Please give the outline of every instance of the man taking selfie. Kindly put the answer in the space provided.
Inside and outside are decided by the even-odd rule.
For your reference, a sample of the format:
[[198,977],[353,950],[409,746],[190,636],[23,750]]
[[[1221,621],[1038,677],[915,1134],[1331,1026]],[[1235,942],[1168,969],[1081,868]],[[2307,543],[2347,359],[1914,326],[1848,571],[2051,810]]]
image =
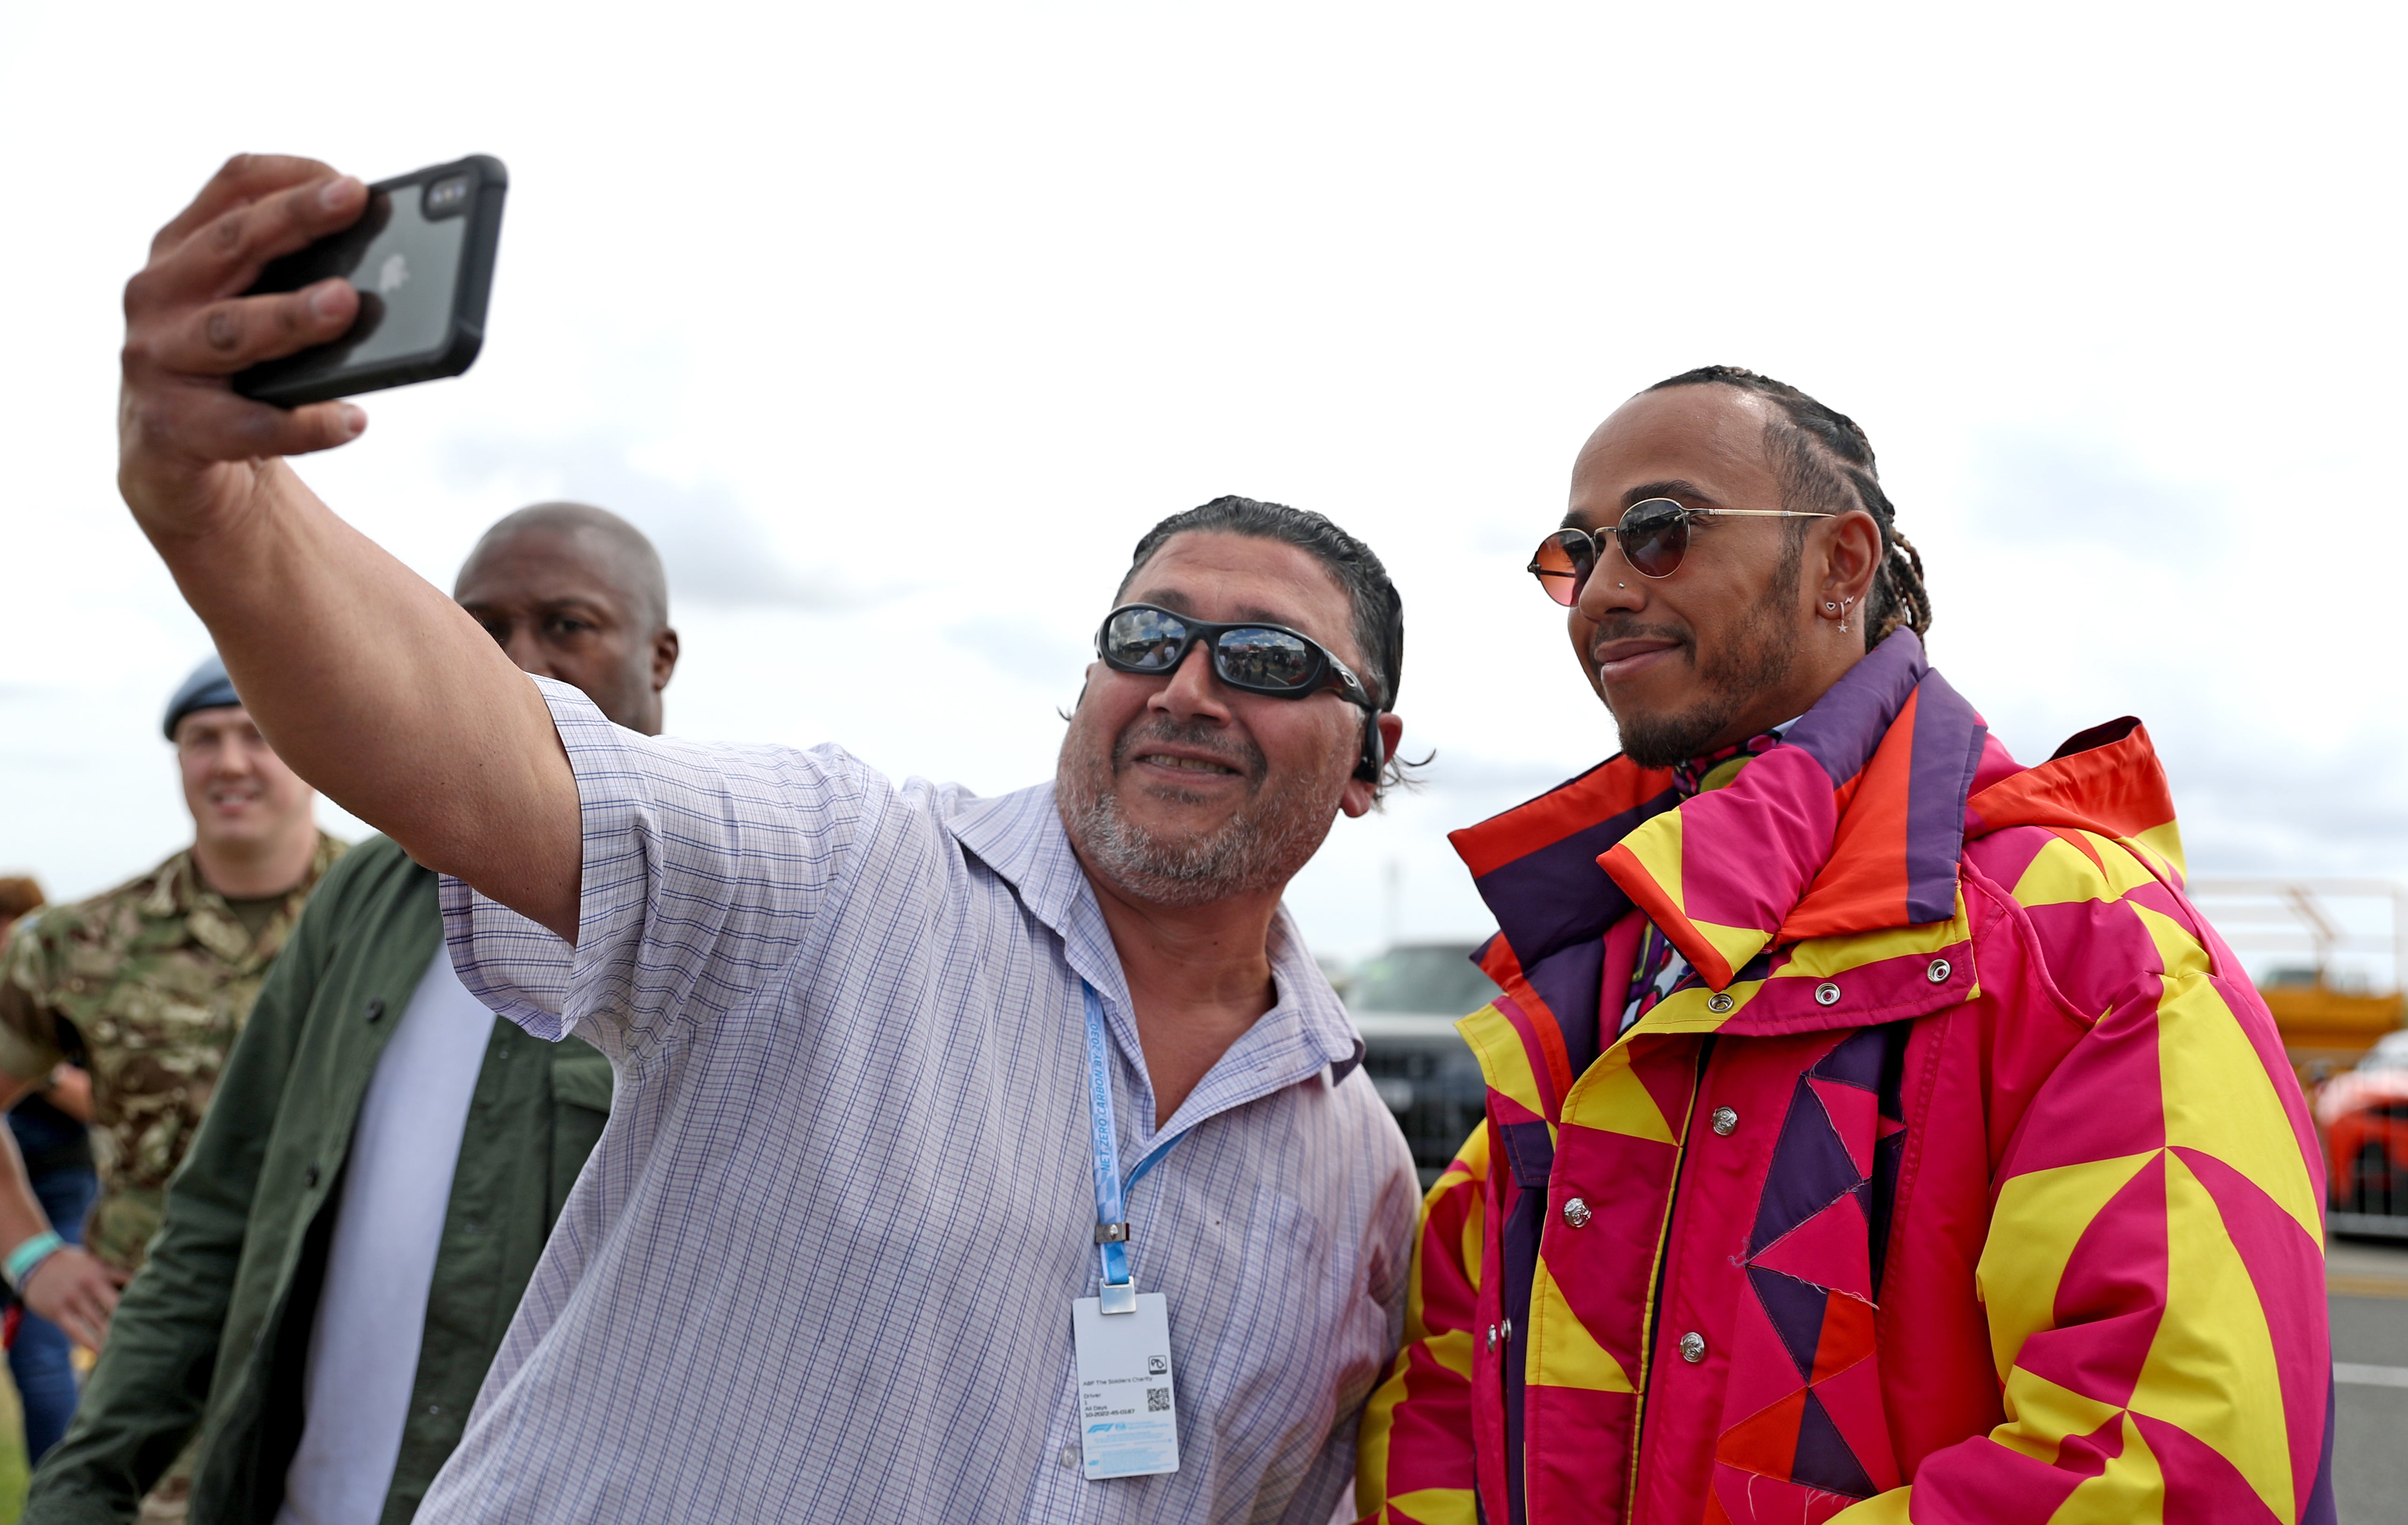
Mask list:
[[1930,602],[1859,427],[1788,385],[1714,367],[1659,382],[1600,424],[1575,463],[1570,512],[1529,568],[1568,615],[1574,656],[1620,727],[1623,755],[1455,840],[1501,928],[1481,958],[1506,994],[1460,1024],[1488,1079],[1488,1117],[1429,1193],[1417,1251],[1407,1344],[1366,1417],[1357,1500],[1374,1521],[1530,1521],[2065,1525],[2181,1518],[2331,1522],[2329,1366],[2322,1259],[2322,1178],[2302,1097],[2247,972],[2184,895],[2181,846],[2163,772],[2136,720],[2086,730],[2035,768],[2018,765],[1924,656]]
[[[215,1101],[165,1199],[165,1222],[145,1272],[124,1293],[73,1429],[32,1479],[26,1525],[131,1520],[165,1458],[201,1434],[188,1517],[196,1525],[363,1525],[408,1521],[453,1446],[545,1241],[609,1112],[613,1077],[607,1058],[583,1041],[549,1044],[497,1018],[460,984],[444,945],[436,876],[381,836],[354,847],[313,896],[221,1075]],[[556,502],[519,511],[488,530],[459,572],[455,597],[521,669],[573,684],[618,725],[652,736],[678,653],[661,564],[649,540],[615,514]]]
[[366,419],[346,402],[280,411],[234,396],[229,373],[342,333],[357,303],[346,283],[243,298],[263,263],[356,219],[366,188],[306,160],[235,160],[162,235],[129,289],[121,482],[129,503],[298,770],[447,879],[442,895],[453,963],[467,987],[540,1037],[586,1036],[612,1057],[620,1084],[612,1120],[561,1217],[458,1450],[427,1496],[421,1520],[748,1519],[1324,1520],[1347,1480],[1358,1405],[1395,1346],[1414,1187],[1409,1151],[1357,1063],[1362,1044],[1278,902],[1338,815],[1368,813],[1392,773],[1401,605],[1376,556],[1319,515],[1232,497],[1169,518],[1141,539],[1121,588],[1096,600],[1097,649],[1052,784],[987,800],[918,782],[897,787],[840,751],[672,743],[614,727],[575,689],[520,675],[470,618],[331,513],[280,458],[354,439]]

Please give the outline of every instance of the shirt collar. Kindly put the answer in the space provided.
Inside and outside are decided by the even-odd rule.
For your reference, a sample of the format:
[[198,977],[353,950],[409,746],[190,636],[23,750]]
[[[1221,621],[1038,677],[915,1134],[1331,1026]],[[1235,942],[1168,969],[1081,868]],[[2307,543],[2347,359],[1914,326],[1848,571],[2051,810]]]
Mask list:
[[[1062,940],[1067,961],[1103,996],[1116,1038],[1133,1061],[1140,1050],[1133,1024],[1125,1017],[1130,1000],[1115,946],[1060,817],[1052,782],[995,798],[965,798],[947,819],[947,826],[964,848],[1013,887],[1025,907]],[[1330,1068],[1334,1083],[1362,1061],[1364,1043],[1283,904],[1272,918],[1267,944],[1277,993],[1276,1003],[1230,1051],[1269,1046],[1248,1059],[1248,1066],[1279,1063],[1278,1053],[1292,1051],[1312,1057],[1311,1069]]]

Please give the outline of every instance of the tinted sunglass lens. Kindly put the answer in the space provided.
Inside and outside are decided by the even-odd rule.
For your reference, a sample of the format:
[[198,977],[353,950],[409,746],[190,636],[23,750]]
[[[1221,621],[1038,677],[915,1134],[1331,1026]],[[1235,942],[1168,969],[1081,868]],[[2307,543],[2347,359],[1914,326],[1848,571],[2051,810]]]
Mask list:
[[1625,558],[1637,570],[1651,578],[1668,577],[1682,564],[1689,540],[1689,514],[1678,504],[1667,499],[1653,499],[1635,505],[1626,512],[1616,531]]
[[1265,690],[1297,689],[1311,678],[1315,664],[1312,649],[1300,638],[1280,631],[1259,628],[1241,628],[1223,633],[1216,645],[1216,669],[1225,680],[1238,686]]
[[1594,549],[1585,534],[1576,531],[1564,531],[1549,536],[1537,550],[1530,569],[1553,600],[1568,607],[1576,602],[1582,588],[1594,567]]
[[1107,627],[1104,643],[1106,656],[1116,665],[1140,671],[1164,671],[1175,665],[1187,633],[1183,623],[1159,611],[1140,608],[1125,611],[1113,616]]

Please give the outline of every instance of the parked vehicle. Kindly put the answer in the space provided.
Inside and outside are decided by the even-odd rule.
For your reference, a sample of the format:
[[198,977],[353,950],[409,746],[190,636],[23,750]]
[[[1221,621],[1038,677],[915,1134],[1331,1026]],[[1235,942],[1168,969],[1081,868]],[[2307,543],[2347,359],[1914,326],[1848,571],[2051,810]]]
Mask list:
[[1365,1068],[1406,1134],[1424,1188],[1432,1184],[1484,1115],[1485,1086],[1475,1057],[1453,1026],[1455,1020],[1493,1000],[1499,989],[1470,959],[1477,944],[1449,942],[1398,945],[1354,970],[1344,995],[1351,1014],[1367,1044]]
[[2316,1094],[2316,1115],[2326,1138],[2329,1187],[2334,1209],[2345,1213],[2408,1217],[2408,1031],[2395,1031],[2383,1038],[2354,1069],[2329,1080]]

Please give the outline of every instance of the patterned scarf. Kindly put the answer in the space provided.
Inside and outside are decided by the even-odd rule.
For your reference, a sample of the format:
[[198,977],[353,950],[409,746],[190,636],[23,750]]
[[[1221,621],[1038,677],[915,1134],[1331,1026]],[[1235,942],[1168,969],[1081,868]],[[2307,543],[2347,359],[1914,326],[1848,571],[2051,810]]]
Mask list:
[[[1618,1031],[1626,1031],[1691,974],[1690,966],[1652,921],[1644,928]],[[1745,741],[1676,765],[1672,770],[1675,785],[1683,799],[1728,784],[1751,760],[1781,743],[1795,718]]]

